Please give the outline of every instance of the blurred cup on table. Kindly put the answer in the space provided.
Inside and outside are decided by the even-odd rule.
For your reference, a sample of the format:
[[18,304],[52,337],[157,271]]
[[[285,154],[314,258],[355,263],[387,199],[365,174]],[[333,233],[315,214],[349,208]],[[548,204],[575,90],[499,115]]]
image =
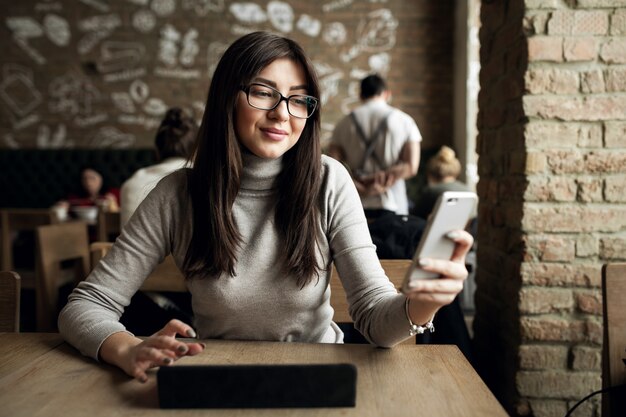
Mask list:
[[90,224],[96,224],[98,215],[98,207],[94,206],[78,206],[76,207],[72,207],[71,210],[73,214],[77,219],[82,220]]
[[67,220],[68,218],[68,207],[64,205],[57,205],[53,207],[52,206],[52,210],[56,217],[57,217],[58,221],[63,222]]

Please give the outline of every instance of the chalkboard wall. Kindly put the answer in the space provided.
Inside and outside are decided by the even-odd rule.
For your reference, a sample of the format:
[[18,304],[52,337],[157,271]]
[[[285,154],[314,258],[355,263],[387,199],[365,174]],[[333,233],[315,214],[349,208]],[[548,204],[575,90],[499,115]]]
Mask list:
[[269,30],[289,36],[302,44],[314,61],[323,85],[323,134],[327,137],[338,119],[358,102],[358,81],[367,73],[378,72],[387,77],[393,92],[393,104],[412,115],[421,129],[426,147],[452,141],[452,72],[454,0],[345,0],[253,1],[214,0],[20,0],[11,2],[3,1],[3,17],[0,26],[0,148],[143,148],[152,146],[153,133],[167,107],[178,106],[190,109],[200,120],[212,72],[217,61],[227,46],[239,36],[257,30]]

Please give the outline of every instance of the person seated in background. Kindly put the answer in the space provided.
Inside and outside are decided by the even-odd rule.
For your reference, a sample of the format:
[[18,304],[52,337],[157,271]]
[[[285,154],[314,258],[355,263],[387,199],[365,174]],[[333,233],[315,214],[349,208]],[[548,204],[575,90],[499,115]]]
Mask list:
[[136,171],[121,187],[121,226],[125,225],[138,206],[159,181],[167,175],[185,166],[191,155],[198,130],[197,122],[190,116],[186,114],[179,108],[171,108],[166,113],[160,125],[155,138],[156,158],[159,163]]
[[461,171],[461,164],[453,150],[447,146],[444,146],[432,157],[428,161],[426,166],[427,186],[423,191],[410,213],[426,220],[434,208],[438,198],[443,192],[450,191],[471,191],[469,187],[457,179]]
[[74,207],[97,207],[103,210],[115,212],[119,211],[119,189],[115,188],[108,188],[102,175],[100,170],[92,166],[83,166],[80,171],[80,185],[76,191],[69,194],[66,199],[61,200],[53,205],[53,209],[60,208],[71,211]]

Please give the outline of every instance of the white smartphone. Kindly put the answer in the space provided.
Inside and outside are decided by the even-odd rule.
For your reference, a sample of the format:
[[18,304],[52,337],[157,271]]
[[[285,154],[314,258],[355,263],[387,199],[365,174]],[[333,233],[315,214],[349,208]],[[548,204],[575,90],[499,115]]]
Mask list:
[[455,244],[452,240],[446,237],[447,233],[454,230],[465,229],[468,222],[474,212],[478,196],[472,192],[444,192],[439,198],[428,221],[419,244],[414,255],[411,266],[407,271],[401,290],[405,293],[409,291],[411,282],[415,280],[439,278],[439,274],[425,271],[419,267],[419,259],[428,258],[449,260],[452,256]]

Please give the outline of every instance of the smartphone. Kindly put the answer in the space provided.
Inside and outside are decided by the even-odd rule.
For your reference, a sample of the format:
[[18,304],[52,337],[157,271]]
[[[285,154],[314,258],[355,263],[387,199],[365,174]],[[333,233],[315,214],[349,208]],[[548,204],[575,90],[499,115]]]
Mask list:
[[474,212],[478,196],[472,192],[444,192],[437,201],[415,253],[410,267],[406,273],[401,290],[405,293],[410,290],[410,283],[415,280],[439,278],[439,274],[425,271],[419,267],[419,258],[429,258],[449,260],[452,256],[455,245],[453,241],[446,237],[447,233],[454,230],[465,229],[467,224]]

